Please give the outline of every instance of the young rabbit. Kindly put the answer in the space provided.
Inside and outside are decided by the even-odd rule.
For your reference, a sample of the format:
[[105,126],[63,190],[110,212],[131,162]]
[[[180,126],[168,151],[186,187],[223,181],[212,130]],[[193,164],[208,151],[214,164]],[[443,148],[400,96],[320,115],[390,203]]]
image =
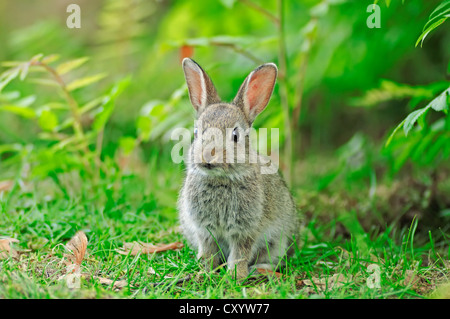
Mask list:
[[[298,239],[301,225],[293,199],[285,183],[277,172],[270,174],[262,173],[263,164],[251,161],[252,151],[249,146],[249,138],[248,133],[256,116],[264,110],[272,94],[277,74],[276,64],[270,63],[259,66],[245,79],[232,103],[225,103],[221,101],[211,80],[199,65],[188,57],[182,62],[191,102],[197,113],[197,119],[194,130],[194,140],[190,148],[187,163],[187,175],[178,200],[179,216],[181,227],[185,236],[192,246],[198,249],[198,258],[203,260],[206,267],[216,268],[222,261],[226,262],[234,277],[242,280],[249,275],[249,267],[276,269],[281,263],[284,256],[291,253],[295,245],[294,240]],[[214,130],[224,139],[216,138],[210,152],[201,151],[212,141],[207,131]],[[222,148],[217,141],[223,142]]]

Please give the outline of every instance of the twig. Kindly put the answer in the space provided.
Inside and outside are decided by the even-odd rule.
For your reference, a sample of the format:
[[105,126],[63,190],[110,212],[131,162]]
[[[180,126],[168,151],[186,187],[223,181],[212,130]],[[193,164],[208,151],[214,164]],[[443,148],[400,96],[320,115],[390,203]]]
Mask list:
[[239,0],[240,2],[257,11],[264,15],[274,22],[276,25],[280,25],[280,18],[273,14],[269,11],[262,7],[256,4],[249,0]]
[[210,44],[216,46],[223,47],[227,47],[244,56],[251,60],[256,64],[262,64],[265,62],[264,61],[255,56],[251,53],[236,45],[232,43],[227,43],[216,41],[211,41]]

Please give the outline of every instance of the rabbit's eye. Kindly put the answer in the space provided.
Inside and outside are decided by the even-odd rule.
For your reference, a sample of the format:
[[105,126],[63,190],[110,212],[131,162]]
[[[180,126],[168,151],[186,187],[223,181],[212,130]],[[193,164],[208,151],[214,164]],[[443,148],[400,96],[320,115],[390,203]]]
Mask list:
[[237,128],[235,128],[232,133],[232,137],[234,142],[238,142],[239,138],[239,133]]
[[197,138],[198,133],[198,129],[196,128],[194,128],[194,138]]

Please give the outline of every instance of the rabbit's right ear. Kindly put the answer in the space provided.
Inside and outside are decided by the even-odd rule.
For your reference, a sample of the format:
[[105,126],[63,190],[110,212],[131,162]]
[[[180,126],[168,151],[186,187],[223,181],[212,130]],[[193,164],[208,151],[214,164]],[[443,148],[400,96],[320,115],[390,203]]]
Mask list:
[[188,87],[189,95],[192,104],[199,115],[208,105],[218,103],[220,102],[220,98],[211,80],[206,73],[196,62],[189,58],[185,58],[182,63],[186,81]]

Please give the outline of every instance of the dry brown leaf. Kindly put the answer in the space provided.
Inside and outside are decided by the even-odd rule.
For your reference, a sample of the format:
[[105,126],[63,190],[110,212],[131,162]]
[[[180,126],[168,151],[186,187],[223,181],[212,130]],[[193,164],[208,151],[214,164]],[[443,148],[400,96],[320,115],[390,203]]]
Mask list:
[[96,276],[93,277],[97,279],[98,279],[100,283],[105,285],[109,285],[113,284],[113,288],[118,289],[120,289],[126,287],[128,284],[129,283],[125,280],[114,281],[110,279]]
[[14,185],[14,181],[8,180],[3,180],[5,181],[0,181],[0,193],[4,191],[7,191],[11,189]]
[[257,272],[262,275],[271,276],[276,276],[277,278],[281,278],[283,275],[281,273],[273,271],[269,269],[260,268],[256,268]]
[[436,288],[436,282],[432,284],[418,274],[413,270],[406,270],[405,277],[403,281],[403,285],[412,289],[421,294],[425,294],[430,292],[429,291],[435,288]]
[[130,253],[133,257],[139,253],[144,254],[148,254],[160,252],[170,250],[175,250],[180,249],[184,247],[183,243],[177,242],[166,244],[162,244],[160,243],[155,245],[147,243],[135,242],[130,243],[124,243],[124,247],[121,249],[116,249],[117,252],[124,255],[128,255]]
[[79,230],[66,245],[66,248],[72,251],[72,255],[66,255],[70,261],[71,261],[74,266],[73,268],[72,266],[72,272],[78,272],[80,269],[81,264],[86,252],[88,240],[84,232],[80,231]]
[[413,287],[417,286],[417,284],[420,280],[420,277],[417,276],[413,270],[406,270],[405,277],[403,283],[405,286],[409,286],[409,285]]
[[303,283],[307,286],[313,286],[317,287],[319,291],[323,291],[335,288],[341,287],[347,283],[352,280],[352,276],[348,277],[346,277],[342,274],[334,274],[333,276],[326,278],[312,278],[312,280],[306,279],[303,280]]
[[4,259],[9,257],[10,256],[14,257],[12,258],[16,258],[18,257],[18,253],[11,245],[12,242],[20,242],[16,239],[10,238],[6,238],[4,239],[0,239],[0,259]]

